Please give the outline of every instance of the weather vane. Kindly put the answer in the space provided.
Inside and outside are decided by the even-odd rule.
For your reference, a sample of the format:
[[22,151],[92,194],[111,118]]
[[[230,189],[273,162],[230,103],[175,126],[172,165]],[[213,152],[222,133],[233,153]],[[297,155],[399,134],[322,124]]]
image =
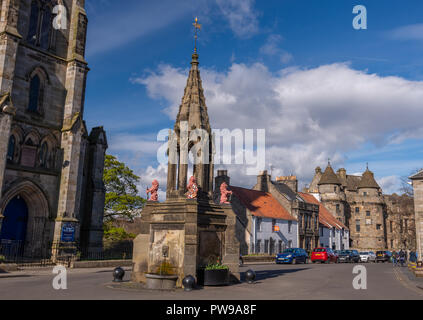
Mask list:
[[197,51],[197,44],[198,34],[198,30],[201,30],[201,24],[198,24],[198,19],[196,16],[194,24],[193,25],[195,29],[195,45],[194,52],[196,55]]

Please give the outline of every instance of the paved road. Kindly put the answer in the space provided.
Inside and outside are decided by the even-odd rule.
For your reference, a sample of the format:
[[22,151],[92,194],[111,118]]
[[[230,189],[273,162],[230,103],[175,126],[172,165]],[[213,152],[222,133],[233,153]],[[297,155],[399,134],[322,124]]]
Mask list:
[[51,287],[54,276],[50,270],[14,273],[0,276],[0,300],[9,299],[29,299],[33,300],[44,299],[108,299],[175,300],[229,300],[238,299],[242,300],[325,299],[345,300],[368,299],[423,299],[423,290],[416,287],[398,268],[394,268],[389,264],[363,264],[367,268],[368,278],[368,289],[358,291],[354,289],[352,283],[355,276],[352,272],[354,265],[350,264],[312,265],[267,265],[257,265],[240,268],[244,272],[250,268],[256,271],[258,276],[256,284],[252,285],[245,283],[223,288],[206,288],[188,293],[178,290],[171,292],[162,292],[125,288],[111,288],[111,269],[79,270],[68,270],[68,290],[58,292]]

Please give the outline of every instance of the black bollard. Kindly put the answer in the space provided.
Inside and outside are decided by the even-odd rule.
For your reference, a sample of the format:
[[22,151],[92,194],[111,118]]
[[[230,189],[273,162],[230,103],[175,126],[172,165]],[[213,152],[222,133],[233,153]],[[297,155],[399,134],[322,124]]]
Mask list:
[[114,279],[113,282],[122,282],[125,275],[125,271],[120,267],[118,267],[114,269],[113,274]]
[[194,277],[190,275],[183,279],[182,283],[184,287],[184,291],[188,292],[192,291],[196,283],[196,281]]
[[249,284],[253,284],[256,278],[256,273],[252,270],[248,270],[245,275],[246,280]]

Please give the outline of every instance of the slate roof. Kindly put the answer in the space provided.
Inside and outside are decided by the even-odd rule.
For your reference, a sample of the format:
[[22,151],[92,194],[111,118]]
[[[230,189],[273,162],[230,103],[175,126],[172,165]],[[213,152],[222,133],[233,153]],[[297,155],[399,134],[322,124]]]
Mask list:
[[414,180],[423,179],[423,170],[420,171],[416,174],[410,177],[411,180]]
[[271,182],[274,186],[280,193],[285,195],[288,199],[290,201],[298,200],[302,202],[304,201],[299,197],[297,197],[297,194],[287,185],[283,183],[276,183],[272,181],[273,182]]
[[259,217],[269,218],[281,220],[296,221],[298,220],[292,216],[270,193],[267,193],[238,187],[230,186],[230,189],[234,194],[241,202],[254,216]]
[[307,202],[319,205],[319,222],[329,228],[335,228],[339,230],[343,229],[348,230],[348,228],[340,221],[335,218],[325,206],[312,195],[310,194],[304,193],[300,193],[300,194]]
[[324,185],[329,184],[342,185],[338,177],[335,173],[330,164],[328,166],[322,176],[318,185]]
[[380,186],[379,186],[374,178],[374,176],[373,172],[372,172],[367,169],[365,173],[364,173],[360,182],[358,186],[358,189],[367,188],[371,188],[380,189]]

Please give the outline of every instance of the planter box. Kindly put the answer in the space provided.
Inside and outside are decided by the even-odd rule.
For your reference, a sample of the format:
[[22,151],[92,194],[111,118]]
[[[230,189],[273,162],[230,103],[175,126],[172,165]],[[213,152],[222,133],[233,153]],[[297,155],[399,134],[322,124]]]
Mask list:
[[156,274],[145,274],[146,281],[146,285],[147,289],[156,290],[172,290],[176,288],[176,283],[178,279],[178,276],[154,275]]
[[228,269],[216,270],[206,270],[202,269],[200,270],[199,271],[199,278],[198,276],[199,283],[205,286],[224,286],[229,284],[229,277],[230,273]]

